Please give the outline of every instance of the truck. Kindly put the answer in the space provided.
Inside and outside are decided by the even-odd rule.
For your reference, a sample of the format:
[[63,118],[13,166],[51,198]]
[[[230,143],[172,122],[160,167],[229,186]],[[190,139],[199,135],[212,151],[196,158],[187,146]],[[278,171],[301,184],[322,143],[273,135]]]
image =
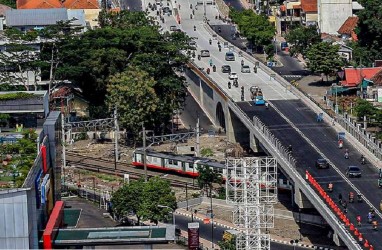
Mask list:
[[256,86],[251,86],[253,87],[250,87],[251,98],[254,102],[255,105],[265,105],[265,101],[263,95],[263,94],[260,88]]

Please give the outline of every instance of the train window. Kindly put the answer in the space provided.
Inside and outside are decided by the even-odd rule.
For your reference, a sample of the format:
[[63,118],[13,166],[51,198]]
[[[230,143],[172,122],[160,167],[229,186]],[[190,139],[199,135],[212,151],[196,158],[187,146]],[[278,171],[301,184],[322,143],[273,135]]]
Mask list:
[[173,160],[169,159],[169,165],[172,165],[173,164]]
[[189,168],[193,169],[194,168],[194,164],[192,163],[190,163],[189,166]]

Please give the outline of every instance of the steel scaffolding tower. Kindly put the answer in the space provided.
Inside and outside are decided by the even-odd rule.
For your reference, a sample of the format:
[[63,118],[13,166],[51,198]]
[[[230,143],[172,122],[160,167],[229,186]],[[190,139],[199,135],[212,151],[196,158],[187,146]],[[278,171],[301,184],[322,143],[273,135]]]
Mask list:
[[226,187],[226,192],[227,202],[235,205],[235,210],[233,213],[233,222],[239,228],[241,232],[236,239],[236,249],[241,250],[248,250],[252,249],[261,250],[270,250],[270,236],[261,232],[262,228],[274,228],[274,211],[273,206],[277,201],[277,163],[274,158],[264,157],[260,158],[248,157],[246,158],[227,158],[226,163],[227,176]]

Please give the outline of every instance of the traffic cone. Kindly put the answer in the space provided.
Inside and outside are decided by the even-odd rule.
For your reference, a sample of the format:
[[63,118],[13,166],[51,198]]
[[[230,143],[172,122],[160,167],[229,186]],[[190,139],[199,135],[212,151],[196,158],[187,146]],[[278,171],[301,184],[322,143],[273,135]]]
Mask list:
[[359,243],[361,243],[363,241],[363,237],[362,233],[359,233],[358,238]]
[[354,233],[355,236],[359,236],[359,232],[357,228],[355,228]]
[[346,217],[345,225],[348,226],[350,226],[350,220]]
[[369,250],[374,250],[373,244],[372,246],[371,244]]
[[353,224],[351,222],[349,229],[350,231],[354,231],[355,228]]
[[365,239],[364,247],[368,247],[366,248],[370,247],[368,240]]

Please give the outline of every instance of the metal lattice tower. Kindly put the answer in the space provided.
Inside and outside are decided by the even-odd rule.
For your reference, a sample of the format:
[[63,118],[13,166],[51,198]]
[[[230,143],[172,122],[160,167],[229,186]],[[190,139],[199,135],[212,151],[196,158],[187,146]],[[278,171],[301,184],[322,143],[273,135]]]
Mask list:
[[236,239],[236,249],[241,250],[248,250],[252,249],[259,250],[270,250],[270,236],[261,232],[262,228],[274,228],[274,211],[273,206],[277,201],[277,163],[275,159],[267,157],[261,158],[247,157],[249,158],[228,158],[226,161],[227,179],[226,184],[226,192],[227,202],[235,205],[235,210],[233,214],[233,222],[242,232]]

